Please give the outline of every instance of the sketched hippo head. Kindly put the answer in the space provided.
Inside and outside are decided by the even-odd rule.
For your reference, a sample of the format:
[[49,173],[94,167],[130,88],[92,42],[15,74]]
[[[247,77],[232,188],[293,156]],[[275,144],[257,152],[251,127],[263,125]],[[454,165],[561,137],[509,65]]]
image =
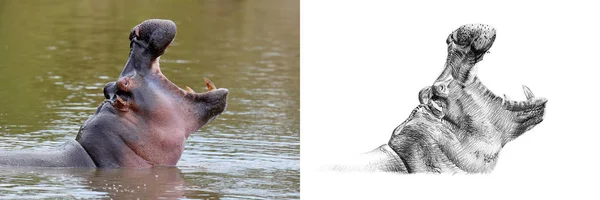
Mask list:
[[488,25],[476,24],[470,24],[462,26],[450,34],[446,41],[448,48],[448,55],[444,70],[431,86],[426,87],[419,92],[420,105],[405,122],[395,129],[389,144],[402,159],[406,168],[410,172],[489,172],[495,166],[498,154],[501,148],[508,142],[534,127],[542,121],[547,100],[543,98],[536,98],[528,87],[522,86],[527,100],[518,102],[497,96],[485,87],[478,78],[474,69],[476,65],[490,49],[496,37],[496,30]]
[[[528,87],[522,86],[527,100],[519,102],[513,101],[497,96],[485,87],[476,75],[474,68],[477,63],[481,61],[484,55],[491,47],[496,37],[495,29],[487,25],[477,24],[471,24],[462,26],[449,35],[447,40],[448,48],[448,56],[444,71],[437,79],[432,86],[424,88],[420,93],[420,102],[428,105],[433,113],[438,117],[449,122],[468,134],[475,132],[492,132],[502,139],[502,145],[532,128],[543,120],[543,113],[547,100],[543,98],[536,98]],[[477,128],[485,125],[485,129]]]
[[184,90],[179,88],[162,74],[159,65],[159,58],[174,39],[176,32],[176,26],[172,21],[154,19],[145,21],[134,27],[130,34],[130,49],[129,58],[117,81],[108,83],[104,88],[105,99],[94,114],[82,125],[76,139],[88,153],[98,167],[147,167],[159,165],[175,165],[181,156],[186,138],[191,134],[215,118],[225,110],[227,101],[228,89],[217,89],[209,79],[203,79],[209,91],[202,93],[197,93],[190,89]]

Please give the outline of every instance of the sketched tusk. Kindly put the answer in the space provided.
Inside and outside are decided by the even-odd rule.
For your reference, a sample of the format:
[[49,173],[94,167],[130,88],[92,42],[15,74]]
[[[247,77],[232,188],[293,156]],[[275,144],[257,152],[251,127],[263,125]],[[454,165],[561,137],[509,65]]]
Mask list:
[[440,106],[435,102],[431,102],[431,104],[433,107],[435,109],[439,112],[443,112],[443,108]]
[[511,97],[510,99],[505,93],[504,96],[504,100],[507,101],[512,101]]
[[186,87],[186,91],[191,93],[195,93],[195,91],[189,87],[187,85]]
[[510,99],[505,93],[504,96],[502,99],[502,105],[510,104],[512,101],[511,97]]
[[218,88],[211,82],[213,81],[208,80],[210,79],[204,78],[205,83],[207,86],[208,91],[212,91],[213,90]]
[[523,85],[523,90],[528,101],[529,100],[530,100],[534,98],[534,94],[533,93],[527,86]]

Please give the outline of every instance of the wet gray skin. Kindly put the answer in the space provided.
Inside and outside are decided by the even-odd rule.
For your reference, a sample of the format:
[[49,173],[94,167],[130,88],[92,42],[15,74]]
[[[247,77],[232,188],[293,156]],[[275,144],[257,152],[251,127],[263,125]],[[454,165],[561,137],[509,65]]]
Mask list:
[[485,87],[473,70],[476,64],[483,59],[484,54],[490,49],[496,37],[496,30],[488,25],[478,24],[463,25],[447,37],[448,55],[444,70],[431,86],[424,87],[419,93],[420,105],[415,108],[406,120],[394,130],[389,142],[372,151],[365,154],[359,160],[365,160],[366,164],[356,167],[362,170],[389,171],[407,173],[473,173],[490,172],[496,165],[499,153],[503,146],[538,124],[542,122],[547,99],[535,97],[529,88],[523,85],[523,89],[527,100],[519,102],[497,96]]
[[172,21],[155,19],[145,21],[134,27],[130,34],[130,51],[129,58],[118,80],[107,84],[104,88],[105,100],[80,128],[76,140],[72,140],[54,151],[37,152],[15,151],[0,153],[0,165],[23,166],[68,167],[128,167],[137,168],[164,165],[176,165],[182,154],[186,138],[222,113],[226,107],[228,90],[223,88],[218,89],[209,79],[203,79],[209,91],[201,93],[195,93],[191,88],[181,89],[166,78],[161,72],[159,65],[160,57],[175,38],[176,26]]

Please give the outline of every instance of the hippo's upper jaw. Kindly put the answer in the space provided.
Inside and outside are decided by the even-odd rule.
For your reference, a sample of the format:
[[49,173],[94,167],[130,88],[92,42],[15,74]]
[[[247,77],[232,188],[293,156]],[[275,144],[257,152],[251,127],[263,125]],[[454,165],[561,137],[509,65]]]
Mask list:
[[[477,24],[463,25],[447,37],[448,55],[444,70],[433,84],[422,89],[419,93],[419,99],[421,104],[409,118],[395,130],[389,144],[405,161],[406,166],[414,172],[427,171],[432,172],[455,171],[478,172],[490,172],[495,165],[498,152],[508,142],[534,127],[542,121],[547,100],[543,98],[536,98],[528,87],[523,87],[527,100],[520,102],[513,101],[497,96],[483,85],[476,75],[474,67],[491,47],[496,37],[495,29],[487,25]],[[418,155],[428,154],[430,160],[417,159]],[[431,148],[416,151],[413,147],[426,146]]]
[[176,25],[170,20],[146,20],[134,28],[130,34],[131,48],[128,60],[118,80],[107,84],[104,89],[105,100],[98,109],[82,126],[76,139],[88,152],[98,167],[146,167],[160,165],[174,165],[178,162],[184,147],[185,139],[225,110],[227,100],[228,90],[223,88],[217,89],[211,81],[205,78],[204,82],[208,88],[207,92],[197,93],[190,89],[184,90],[178,87],[166,78],[162,73],[159,66],[159,58],[174,39],[176,31]]

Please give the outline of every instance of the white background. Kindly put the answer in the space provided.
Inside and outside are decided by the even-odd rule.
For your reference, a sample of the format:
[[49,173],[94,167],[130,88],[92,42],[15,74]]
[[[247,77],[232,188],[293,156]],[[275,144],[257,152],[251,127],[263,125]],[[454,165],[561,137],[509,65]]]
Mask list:
[[[571,1],[567,3],[552,3],[544,1],[536,3],[513,2],[495,3],[482,3],[478,1],[451,1],[410,3],[393,1],[327,1],[301,0],[301,199],[405,199],[409,198],[428,199],[439,198],[460,199],[554,198],[599,199],[600,162],[599,131],[600,122],[598,70],[600,55],[600,7],[594,4]],[[417,96],[420,89],[432,83],[442,71],[447,52],[445,41],[448,34],[460,26],[469,23],[483,23],[493,25],[497,30],[497,37],[490,51],[478,65],[480,79],[492,91],[498,95],[506,94],[514,100],[525,100],[521,85],[528,85],[536,96],[545,96],[548,100],[544,122],[505,146],[500,155],[497,167],[490,175],[399,175],[380,173],[339,173],[316,170],[321,166],[341,156],[351,156],[369,151],[388,141],[393,129],[403,121],[418,104]]]

